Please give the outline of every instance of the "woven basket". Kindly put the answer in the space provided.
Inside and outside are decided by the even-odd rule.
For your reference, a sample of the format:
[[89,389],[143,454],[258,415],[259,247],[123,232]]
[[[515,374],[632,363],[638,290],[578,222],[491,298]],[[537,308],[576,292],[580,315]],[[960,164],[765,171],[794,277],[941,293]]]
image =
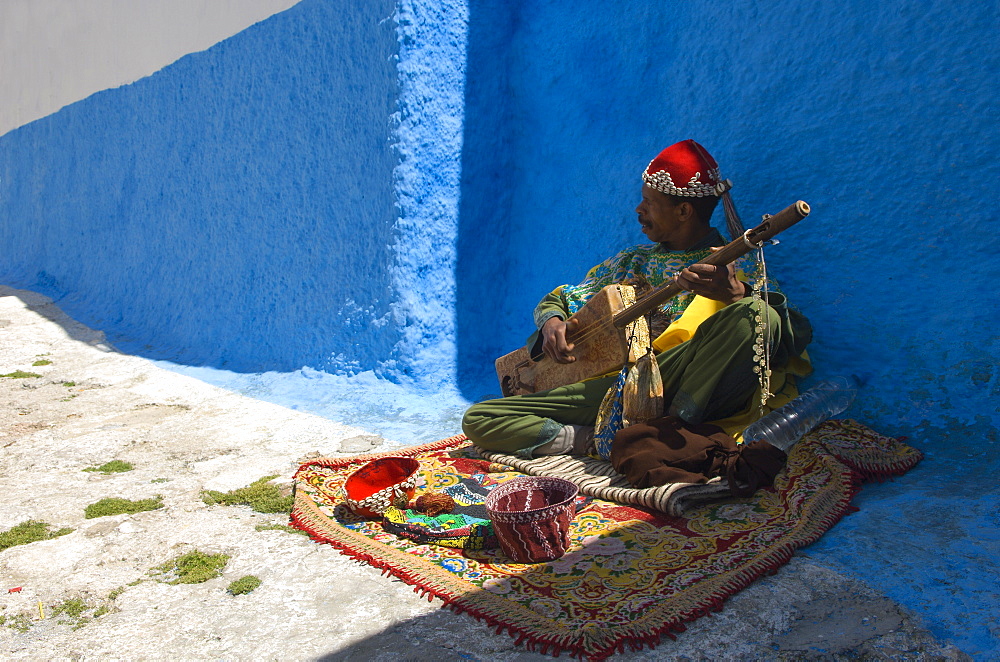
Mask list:
[[515,478],[493,489],[486,499],[486,507],[493,523],[495,533],[502,549],[507,556],[519,563],[534,563],[557,559],[565,553],[569,543],[569,526],[576,509],[575,498],[579,490],[574,483],[560,478],[531,476]]

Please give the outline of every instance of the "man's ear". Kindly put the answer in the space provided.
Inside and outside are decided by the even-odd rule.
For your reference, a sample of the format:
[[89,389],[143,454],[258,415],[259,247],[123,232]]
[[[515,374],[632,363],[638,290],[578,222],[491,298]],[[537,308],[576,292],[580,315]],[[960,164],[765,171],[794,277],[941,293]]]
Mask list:
[[676,209],[680,220],[687,222],[695,219],[696,215],[692,204],[685,200],[676,205]]

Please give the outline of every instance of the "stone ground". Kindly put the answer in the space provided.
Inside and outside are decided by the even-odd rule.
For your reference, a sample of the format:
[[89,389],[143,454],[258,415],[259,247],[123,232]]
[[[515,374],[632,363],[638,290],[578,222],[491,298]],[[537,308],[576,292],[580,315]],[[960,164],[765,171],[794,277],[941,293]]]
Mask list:
[[[517,646],[467,615],[458,615],[417,596],[409,586],[303,536],[281,530],[257,530],[258,525],[285,524],[286,516],[258,514],[246,507],[208,506],[201,499],[202,489],[228,491],[274,473],[287,483],[300,462],[312,457],[382,450],[388,445],[366,431],[242,396],[157,367],[145,359],[117,353],[98,332],[73,321],[44,296],[0,286],[0,373],[35,372],[41,377],[0,377],[0,532],[31,518],[74,530],[70,534],[0,551],[0,657],[7,659],[118,659],[531,660],[548,658]],[[619,655],[615,659],[757,660],[777,659],[962,660],[969,658],[954,647],[933,639],[916,617],[865,584],[816,565],[801,553],[773,576],[761,580],[728,601],[720,613],[696,621],[675,641],[666,641],[655,650]],[[195,549],[231,556],[221,576],[201,584],[171,585],[151,579],[149,569]],[[161,495],[164,507],[153,511],[85,519],[84,507],[105,497],[148,498]],[[232,596],[225,590],[231,581],[252,573],[263,584],[248,595]],[[131,472],[106,475],[82,470],[117,458],[135,465]],[[81,618],[52,614],[57,606],[78,600],[88,605]]]

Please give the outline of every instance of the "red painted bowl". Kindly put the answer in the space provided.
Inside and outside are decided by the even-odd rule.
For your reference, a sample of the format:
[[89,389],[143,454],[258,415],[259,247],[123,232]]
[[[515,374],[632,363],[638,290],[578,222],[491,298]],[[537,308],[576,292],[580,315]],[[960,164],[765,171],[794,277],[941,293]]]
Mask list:
[[419,464],[417,459],[405,457],[384,457],[369,462],[351,474],[347,479],[343,487],[343,496],[345,505],[356,514],[366,518],[380,518],[390,505],[404,510],[414,494]]

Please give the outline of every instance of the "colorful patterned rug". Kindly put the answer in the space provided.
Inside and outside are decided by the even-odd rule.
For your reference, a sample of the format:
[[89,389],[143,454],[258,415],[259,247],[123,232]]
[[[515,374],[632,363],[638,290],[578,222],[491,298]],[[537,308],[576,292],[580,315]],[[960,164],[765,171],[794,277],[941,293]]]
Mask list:
[[319,541],[330,543],[350,556],[386,570],[424,594],[439,597],[453,610],[470,613],[541,653],[569,652],[580,657],[602,659],[629,646],[637,650],[684,630],[684,624],[721,607],[724,600],[788,561],[796,549],[812,543],[845,514],[860,482],[904,473],[922,459],[919,451],[853,421],[828,421],[796,445],[775,485],[744,499],[728,498],[687,508],[683,517],[595,498],[585,499],[572,522],[570,550],[561,559],[539,564],[512,564],[496,546],[475,551],[418,542],[386,532],[381,523],[355,518],[342,506],[338,490],[348,475],[365,463],[384,454],[418,457],[421,467],[417,491],[444,491],[461,483],[479,486],[482,493],[522,473],[479,457],[474,448],[461,436],[393,453],[312,460],[297,471],[292,523]]

